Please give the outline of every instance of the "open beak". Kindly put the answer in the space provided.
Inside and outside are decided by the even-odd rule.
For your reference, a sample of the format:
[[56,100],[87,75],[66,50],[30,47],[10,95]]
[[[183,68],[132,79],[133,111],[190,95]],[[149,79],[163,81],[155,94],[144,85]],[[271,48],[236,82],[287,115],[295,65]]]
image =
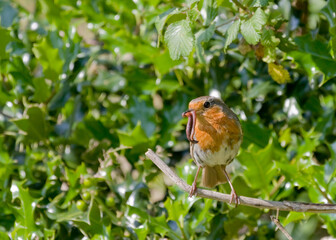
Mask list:
[[188,122],[186,128],[186,135],[188,140],[192,143],[197,143],[198,141],[193,138],[195,138],[194,133],[195,135],[196,116],[196,114],[195,110],[191,109],[188,109],[188,110],[182,113],[182,117],[188,117]]

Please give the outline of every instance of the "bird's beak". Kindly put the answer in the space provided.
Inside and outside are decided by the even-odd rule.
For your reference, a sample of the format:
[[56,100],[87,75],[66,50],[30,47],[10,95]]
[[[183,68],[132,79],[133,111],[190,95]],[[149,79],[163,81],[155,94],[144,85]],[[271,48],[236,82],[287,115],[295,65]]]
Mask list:
[[187,117],[191,116],[191,115],[194,110],[192,109],[188,109],[188,110],[182,113],[182,117]]

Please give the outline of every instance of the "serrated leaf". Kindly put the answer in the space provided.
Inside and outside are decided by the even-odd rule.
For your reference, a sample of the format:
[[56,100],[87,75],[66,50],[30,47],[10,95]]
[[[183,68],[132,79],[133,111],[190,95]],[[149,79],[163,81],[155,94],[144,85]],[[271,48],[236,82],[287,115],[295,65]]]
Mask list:
[[273,63],[269,63],[268,66],[268,71],[273,80],[280,84],[286,83],[290,81],[291,79],[289,73],[282,65],[278,65]]
[[190,6],[196,2],[199,2],[199,0],[186,0],[187,5]]
[[204,24],[206,25],[206,26],[211,24],[217,15],[218,11],[217,4],[217,0],[204,0],[202,9],[204,10],[205,15],[203,15],[203,16],[205,20]]
[[169,25],[165,34],[164,38],[166,43],[167,43],[170,55],[173,60],[178,60],[181,56],[186,57],[190,54],[193,48],[194,44],[194,36],[193,36],[189,21],[185,20],[180,20],[182,21],[175,22]]
[[249,20],[245,21],[241,24],[241,32],[246,41],[250,44],[254,45],[258,43],[260,39],[260,31],[265,24],[266,24],[267,18],[266,14],[264,12],[261,8],[258,8],[254,14]]
[[46,78],[55,81],[59,79],[59,76],[62,72],[63,65],[64,61],[61,59],[57,49],[53,48],[47,41],[45,37],[40,43],[34,44],[33,48],[32,50],[35,56],[39,61],[43,68],[43,72]]
[[254,45],[258,43],[260,38],[260,34],[255,30],[250,20],[246,21],[243,21],[240,27],[241,31],[241,33],[246,41],[247,43],[252,44]]
[[264,46],[271,47],[275,47],[280,43],[280,39],[276,38],[273,31],[269,29],[264,29],[263,34],[262,32],[261,43]]
[[180,13],[180,10],[176,8],[172,8],[158,16],[157,17],[155,21],[155,26],[157,30],[158,34],[158,45],[160,41],[162,36],[162,31],[164,27],[164,26],[169,18],[174,15]]
[[273,63],[276,59],[276,48],[272,46],[268,47],[264,47],[264,52],[263,50],[264,55],[262,59],[264,62],[269,63]]
[[231,24],[231,25],[227,31],[227,37],[225,42],[224,49],[226,50],[227,48],[237,37],[240,25],[240,21],[239,19],[235,21]]
[[215,24],[213,24],[208,27],[209,28],[203,29],[202,29],[195,34],[196,42],[196,53],[198,58],[201,63],[205,63],[204,54],[204,50],[202,46],[202,42],[207,42],[210,40],[214,33],[215,29]]
[[250,20],[251,20],[252,26],[253,24],[254,29],[259,30],[261,30],[263,26],[264,25],[265,25],[267,21],[267,17],[263,10],[260,8],[258,8]]
[[250,4],[254,7],[263,7],[267,6],[268,2],[268,0],[254,0],[252,4]]

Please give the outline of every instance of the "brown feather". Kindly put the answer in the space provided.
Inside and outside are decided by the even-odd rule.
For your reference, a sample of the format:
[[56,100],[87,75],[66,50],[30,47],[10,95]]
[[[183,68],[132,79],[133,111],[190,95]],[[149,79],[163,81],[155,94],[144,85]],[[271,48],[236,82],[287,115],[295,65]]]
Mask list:
[[209,188],[212,188],[219,184],[227,182],[226,176],[225,175],[223,169],[225,169],[225,165],[217,165],[213,167],[211,167],[207,166],[203,167],[202,176],[202,186]]

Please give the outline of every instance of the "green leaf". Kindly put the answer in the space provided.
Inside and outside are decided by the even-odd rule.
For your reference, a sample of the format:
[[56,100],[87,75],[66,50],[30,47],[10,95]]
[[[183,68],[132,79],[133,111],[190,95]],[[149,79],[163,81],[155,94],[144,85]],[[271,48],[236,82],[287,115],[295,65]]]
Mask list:
[[330,27],[332,27],[336,26],[336,19],[335,15],[336,7],[336,1],[334,0],[329,0],[325,6],[321,11],[321,12],[327,19],[330,25]]
[[249,20],[245,21],[242,22],[241,27],[241,33],[246,41],[250,44],[254,45],[258,43],[260,39],[260,31],[265,24],[266,24],[267,18],[267,17],[264,12],[261,8],[258,8],[254,14]]
[[264,29],[262,35],[261,40],[261,44],[264,46],[271,47],[275,47],[280,43],[280,39],[276,38],[274,34],[274,31],[269,29]]
[[169,18],[172,17],[172,16],[180,13],[180,10],[176,8],[172,8],[158,16],[157,17],[155,21],[155,26],[157,30],[158,34],[158,45],[161,40],[162,36],[162,32],[165,25]]
[[[300,220],[307,218],[306,213],[296,212],[290,212],[287,216],[285,220],[281,223],[285,226],[290,223],[299,221]],[[310,215],[309,213],[308,215]]]
[[[181,61],[177,60],[172,60],[169,55],[169,51],[167,50],[165,50],[165,51],[154,57],[153,63],[154,63],[156,69],[161,76],[162,76],[167,73],[175,66],[181,63]],[[161,83],[164,82],[166,81],[161,81]]]
[[33,97],[34,101],[39,102],[45,102],[49,97],[51,93],[49,87],[49,86],[44,78],[35,78],[34,77],[33,82],[35,89],[34,95]]
[[27,133],[28,136],[28,140],[36,141],[40,141],[46,139],[50,130],[49,124],[46,122],[45,117],[45,113],[38,107],[32,106],[34,107],[30,107],[27,111],[27,118],[18,119],[13,121],[20,129]]
[[35,56],[39,61],[43,68],[43,72],[46,78],[55,81],[59,79],[59,76],[62,72],[63,65],[64,61],[61,59],[59,54],[58,49],[53,48],[48,42],[46,38],[45,38],[39,43],[34,44],[33,48],[32,50]]
[[252,4],[251,5],[251,6],[256,7],[264,7],[268,5],[268,0],[254,0]]
[[18,10],[15,8],[13,8],[10,4],[6,4],[4,5],[6,6],[2,7],[0,14],[1,17],[0,22],[3,27],[7,28],[11,26],[14,19],[17,15],[18,14]]
[[[154,134],[156,126],[155,123],[155,111],[153,107],[152,102],[147,101],[137,97],[133,96],[129,101],[129,108],[127,112],[126,110],[126,114],[130,117],[130,119],[133,125],[137,125],[140,121],[142,127],[148,137],[152,136]],[[141,109],[141,111],[138,110]]]
[[243,21],[240,27],[241,31],[241,33],[246,41],[247,43],[255,45],[256,44],[259,42],[260,36],[258,32],[254,29],[252,24],[250,20],[246,21]]
[[146,220],[143,225],[139,226],[133,230],[135,231],[137,235],[139,240],[145,240],[149,232],[148,224]]
[[288,82],[292,80],[291,79],[288,70],[285,69],[282,65],[278,65],[271,62],[271,63],[268,64],[268,71],[273,80],[280,84],[283,84]]
[[119,139],[121,144],[125,146],[135,146],[144,143],[148,142],[148,139],[146,134],[142,128],[140,123],[138,123],[131,133],[124,132],[122,131],[118,131],[118,133]]
[[210,25],[216,17],[218,12],[217,4],[217,0],[204,0],[202,8],[204,10],[205,16],[203,16],[205,20],[203,24],[207,26]]
[[21,206],[18,208],[19,207],[14,207],[17,211],[15,215],[16,215],[17,222],[23,226],[25,227],[24,234],[26,239],[29,239],[28,235],[29,236],[37,230],[37,228],[35,224],[34,212],[38,201],[33,198],[30,194],[29,191],[22,186],[24,184],[14,180],[12,183],[11,188],[12,195],[13,199],[14,200],[18,198],[21,202]]
[[[330,51],[328,47],[328,43],[319,39],[313,40],[309,34],[304,36],[295,38],[295,41],[299,47],[299,53],[295,52],[288,53],[293,56],[295,60],[299,63],[309,72],[311,72],[311,74],[317,70],[319,70],[325,75],[325,80],[321,84],[325,83],[329,79],[336,76],[336,62],[330,54]],[[311,66],[314,61],[315,66]],[[308,68],[311,67],[311,70]],[[312,67],[314,68],[312,71]]]
[[207,42],[210,40],[214,33],[215,29],[215,24],[213,24],[208,27],[209,28],[203,29],[202,29],[195,34],[196,42],[196,53],[198,58],[201,63],[205,63],[204,52],[204,50],[202,46],[202,42]]
[[187,5],[190,6],[195,3],[201,1],[199,0],[186,0]]
[[252,24],[254,29],[260,31],[264,25],[265,25],[267,21],[267,17],[263,10],[260,8],[258,8],[250,20],[251,20],[251,24]]
[[238,155],[239,162],[245,167],[244,176],[252,188],[257,189],[263,193],[262,196],[266,198],[269,194],[272,188],[271,182],[276,174],[276,170],[275,165],[273,161],[275,160],[279,160],[275,150],[275,145],[271,141],[265,148],[256,152],[254,151],[249,152],[245,151]]
[[0,239],[5,240],[10,240],[9,235],[8,237],[7,233],[3,232],[0,232]]
[[0,26],[0,56],[0,60],[3,59],[7,58],[6,47],[8,43],[12,40],[12,37],[10,35],[10,31],[2,28]]
[[244,121],[242,123],[241,122],[244,134],[243,145],[247,147],[249,144],[253,143],[262,148],[266,147],[269,141],[271,131],[254,123],[250,121]]
[[186,20],[180,20],[182,21],[175,22],[169,25],[165,33],[164,39],[168,46],[169,51],[172,59],[175,60],[179,59],[181,56],[186,57],[190,54],[193,48],[194,44],[194,37],[190,26],[190,22]]
[[227,36],[224,47],[224,50],[228,49],[227,48],[237,37],[240,26],[240,19],[236,20],[231,24],[231,25],[227,31]]

